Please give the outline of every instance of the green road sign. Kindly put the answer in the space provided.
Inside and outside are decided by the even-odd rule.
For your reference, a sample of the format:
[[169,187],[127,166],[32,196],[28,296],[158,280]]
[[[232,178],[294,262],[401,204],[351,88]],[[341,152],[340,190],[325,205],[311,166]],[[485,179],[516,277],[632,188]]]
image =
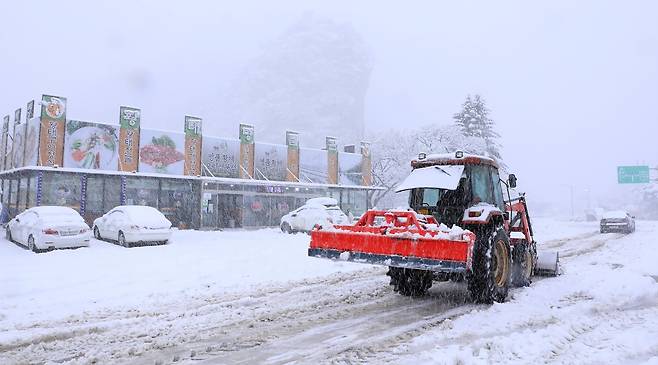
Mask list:
[[618,178],[618,184],[628,184],[649,183],[650,179],[649,166],[617,166]]

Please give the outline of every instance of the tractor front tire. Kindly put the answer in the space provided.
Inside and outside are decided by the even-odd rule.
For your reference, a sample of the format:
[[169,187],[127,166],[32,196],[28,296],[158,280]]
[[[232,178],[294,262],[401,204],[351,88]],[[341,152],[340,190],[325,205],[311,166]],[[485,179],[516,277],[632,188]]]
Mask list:
[[511,269],[512,265],[510,245],[508,236],[502,227],[492,227],[488,226],[476,230],[476,240],[473,249],[472,268],[468,278],[468,288],[474,301],[480,303],[504,302],[507,296],[511,280]]
[[513,258],[512,271],[512,285],[520,287],[530,285],[532,277],[534,271],[535,255],[528,243],[524,241],[515,245],[512,251]]
[[408,269],[393,267],[389,267],[387,275],[391,277],[390,283],[395,291],[404,296],[417,297],[423,296],[432,285],[433,275],[431,271],[412,269]]

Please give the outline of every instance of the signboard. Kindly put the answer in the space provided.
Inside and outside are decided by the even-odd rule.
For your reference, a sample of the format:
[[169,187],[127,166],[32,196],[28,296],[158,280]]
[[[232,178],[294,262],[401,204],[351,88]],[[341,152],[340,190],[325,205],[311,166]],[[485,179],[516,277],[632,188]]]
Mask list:
[[204,137],[202,147],[202,161],[205,168],[212,176],[216,177],[239,178],[239,173],[240,141],[236,140],[232,140],[210,137]]
[[62,166],[63,160],[63,153],[66,113],[66,98],[57,96],[43,95],[41,103],[41,120],[39,144],[39,166],[51,166],[55,165]]
[[27,128],[24,145],[25,144],[24,166],[38,166],[39,141],[39,134],[41,122],[39,117],[33,117],[27,121],[26,129]]
[[35,102],[36,101],[32,100],[27,103],[26,114],[26,121],[27,121],[31,120],[34,116],[34,110]]
[[254,177],[255,148],[254,143],[254,134],[255,136],[254,126],[246,124],[240,124],[239,128],[240,148],[240,162],[239,177],[245,179],[250,179]]
[[353,153],[346,153],[342,152],[338,154],[339,166],[339,181],[341,185],[348,185],[357,186],[362,185],[362,155]]
[[66,121],[66,129],[64,155],[64,167],[116,171],[118,166],[118,158],[119,154],[118,141],[118,128],[115,126],[104,124],[73,120]]
[[617,166],[618,180],[618,184],[626,184],[649,183],[650,181],[650,175],[648,166]]
[[255,167],[257,171],[255,178],[277,181],[285,181],[286,177],[287,159],[287,155],[288,151],[287,146],[281,145],[261,143],[257,143],[255,146]]
[[140,135],[139,162],[139,172],[146,172],[181,175],[183,174],[185,157],[184,150],[185,141],[184,134],[180,133],[167,132],[154,130],[141,130]]
[[14,135],[12,147],[12,166],[15,168],[24,167],[25,140],[27,123],[21,124],[21,110],[20,108],[15,111],[14,120]]
[[331,184],[338,184],[338,171],[339,173],[337,146],[337,139],[334,137],[326,137],[326,144],[328,163],[328,178],[326,183]]
[[202,119],[200,118],[189,116],[185,116],[185,125],[184,129],[185,133],[185,154],[184,173],[185,175],[194,176],[201,175],[201,164],[202,142]]
[[118,165],[119,171],[129,171],[127,172],[137,171],[138,167],[140,134],[141,113],[140,109],[124,106],[120,106],[120,116],[119,120],[120,124],[119,141],[119,152]]
[[327,183],[328,162],[327,155],[327,151],[323,150],[303,148],[300,148],[300,175],[299,177],[301,182],[321,183],[323,184]]
[[297,132],[287,131],[286,134],[287,156],[287,162],[286,181],[296,182],[299,181],[300,168],[299,151],[299,135]]

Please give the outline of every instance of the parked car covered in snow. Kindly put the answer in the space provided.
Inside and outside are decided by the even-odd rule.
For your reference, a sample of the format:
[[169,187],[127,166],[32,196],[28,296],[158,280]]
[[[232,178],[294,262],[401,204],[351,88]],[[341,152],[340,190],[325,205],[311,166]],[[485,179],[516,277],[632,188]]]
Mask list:
[[616,232],[631,233],[635,231],[635,222],[634,217],[626,212],[622,211],[611,211],[603,214],[602,218],[600,222],[600,233]]
[[6,227],[6,235],[8,240],[22,244],[34,252],[60,248],[73,248],[89,246],[90,236],[90,229],[78,212],[68,207],[52,206],[40,206],[28,209],[11,220]]
[[309,199],[303,206],[290,212],[282,217],[280,223],[281,230],[286,233],[301,232],[309,232],[315,225],[334,224],[350,224],[349,218],[345,214],[340,208],[336,199],[327,197]]
[[112,209],[104,215],[94,220],[93,227],[93,234],[96,239],[113,241],[125,247],[130,247],[136,243],[151,243],[166,244],[170,239],[172,232],[172,224],[162,213],[155,208],[147,206],[136,206],[119,206]]

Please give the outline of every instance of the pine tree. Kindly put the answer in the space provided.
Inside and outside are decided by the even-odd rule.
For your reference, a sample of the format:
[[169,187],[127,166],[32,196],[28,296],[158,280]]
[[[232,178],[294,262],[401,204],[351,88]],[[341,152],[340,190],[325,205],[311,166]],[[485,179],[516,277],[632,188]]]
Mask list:
[[494,122],[489,116],[490,111],[486,106],[484,99],[478,94],[472,98],[469,94],[462,106],[462,110],[453,116],[455,123],[460,129],[463,135],[467,137],[475,137],[484,140],[486,147],[486,151],[489,156],[499,161],[503,159],[500,153],[500,146],[497,140],[500,136],[494,129]]

